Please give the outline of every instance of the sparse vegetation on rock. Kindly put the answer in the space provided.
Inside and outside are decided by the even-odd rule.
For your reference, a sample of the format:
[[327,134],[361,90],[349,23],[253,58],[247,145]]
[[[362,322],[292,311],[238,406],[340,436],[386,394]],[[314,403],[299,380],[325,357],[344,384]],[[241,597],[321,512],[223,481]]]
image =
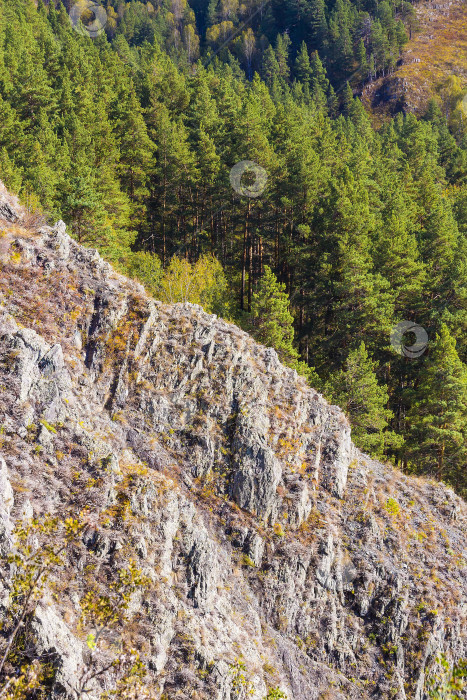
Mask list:
[[[281,365],[275,351],[255,343],[246,333],[190,304],[167,305],[153,301],[138,284],[119,275],[93,251],[85,249],[67,236],[63,225],[24,228],[22,210],[11,200],[15,224],[4,219],[5,243],[20,251],[20,261],[3,258],[0,282],[0,426],[0,531],[3,626],[0,639],[6,657],[0,680],[14,699],[34,697],[72,698],[77,679],[84,678],[96,697],[241,700],[280,697],[297,700],[423,697],[460,670],[466,651],[466,505],[451,489],[432,481],[409,477],[362,454],[351,444],[349,422],[291,369]],[[23,582],[17,608],[8,601],[8,586],[30,580],[45,565],[45,575],[26,608],[27,624],[7,648],[25,597]],[[32,567],[11,569],[23,540]],[[446,659],[445,677],[436,682],[441,655]]]

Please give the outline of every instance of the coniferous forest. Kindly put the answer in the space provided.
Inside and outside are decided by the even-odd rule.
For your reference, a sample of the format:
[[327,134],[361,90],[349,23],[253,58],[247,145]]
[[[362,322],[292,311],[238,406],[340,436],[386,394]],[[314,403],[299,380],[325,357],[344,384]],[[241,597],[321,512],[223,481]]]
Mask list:
[[[412,3],[362,0],[209,0],[102,1],[106,26],[92,38],[86,28],[96,17],[90,9],[73,28],[70,18],[73,3],[0,0],[0,179],[18,195],[32,217],[49,221],[63,219],[76,240],[95,248],[125,274],[140,280],[154,297],[166,302],[189,301],[240,325],[263,343],[275,347],[282,360],[307,376],[311,384],[348,413],[357,446],[408,471],[442,480],[467,495],[467,115],[460,99],[448,109],[442,101],[431,101],[419,118],[405,109],[377,124],[358,99],[364,85],[395,70],[401,50],[418,27]],[[232,169],[246,160],[256,165],[243,167],[236,181]]]

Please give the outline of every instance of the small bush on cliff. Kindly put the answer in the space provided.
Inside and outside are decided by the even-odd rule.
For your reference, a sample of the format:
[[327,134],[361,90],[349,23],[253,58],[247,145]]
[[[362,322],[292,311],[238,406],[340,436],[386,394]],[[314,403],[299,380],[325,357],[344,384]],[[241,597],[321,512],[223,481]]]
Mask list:
[[467,660],[463,660],[452,668],[444,654],[437,659],[436,670],[433,670],[429,676],[426,684],[426,688],[428,692],[428,697],[434,700],[460,700],[464,697],[464,692],[466,684],[465,680],[467,677]]
[[273,688],[275,689],[269,689],[267,695],[264,700],[280,700],[282,699],[287,700],[287,695],[282,691],[278,688]]
[[[11,550],[0,562],[0,576],[6,608],[0,629],[0,697],[4,700],[28,700],[32,697],[42,699],[49,698],[55,675],[54,659],[47,655],[45,660],[36,654],[36,633],[32,625],[41,602],[48,595],[55,597],[63,591],[65,571],[68,585],[73,579],[70,570],[70,561],[76,561],[77,550],[84,548],[83,537],[89,526],[84,519],[67,518],[63,520],[46,515],[41,518],[19,523],[13,533]],[[82,613],[79,632],[85,637],[88,650],[86,663],[78,676],[76,687],[68,688],[73,697],[82,697],[95,688],[96,679],[111,672],[114,679],[114,687],[101,696],[102,700],[135,698],[151,700],[155,697],[151,689],[144,686],[146,668],[137,651],[122,636],[118,653],[109,653],[110,643],[128,616],[129,605],[136,590],[146,587],[147,580],[131,562],[128,568],[119,568],[103,591],[96,587],[85,591],[80,602]],[[83,573],[76,569],[74,573],[80,581],[79,589],[83,588]]]
[[384,507],[387,512],[391,515],[395,516],[399,514],[400,512],[400,506],[398,502],[394,499],[392,498],[388,498]]
[[209,313],[215,313],[228,318],[230,314],[226,278],[222,266],[214,256],[205,255],[192,265],[188,260],[174,256],[171,261],[161,281],[160,290],[157,296],[162,302],[171,303],[187,302],[201,305]]
[[229,670],[232,678],[231,685],[237,695],[241,694],[248,696],[254,695],[254,687],[248,677],[248,670],[242,657],[235,659],[234,663],[229,665]]
[[126,271],[129,276],[133,278],[137,278],[151,295],[157,296],[160,291],[160,286],[163,273],[162,266],[159,258],[155,255],[146,251],[139,251],[134,253],[130,256],[126,266]]

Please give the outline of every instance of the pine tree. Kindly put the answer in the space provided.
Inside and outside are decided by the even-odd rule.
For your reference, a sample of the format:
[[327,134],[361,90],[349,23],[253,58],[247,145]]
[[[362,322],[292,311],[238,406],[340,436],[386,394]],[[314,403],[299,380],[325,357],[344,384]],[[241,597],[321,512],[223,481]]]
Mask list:
[[64,218],[70,226],[72,233],[79,242],[102,250],[106,243],[103,234],[105,227],[105,210],[97,189],[95,174],[91,166],[83,154],[79,153],[77,158],[73,162],[72,170],[62,191],[62,207]]
[[192,144],[196,143],[200,131],[207,133],[212,137],[218,138],[219,136],[221,121],[218,106],[210,88],[210,77],[206,70],[200,66],[190,81],[190,102],[186,112],[186,122],[192,136]]
[[193,152],[188,142],[187,128],[180,121],[171,121],[168,109],[154,101],[150,110],[151,129],[149,134],[157,149],[157,157],[155,166],[151,173],[151,207],[152,227],[150,232],[151,252],[158,252],[165,267],[170,256],[169,244],[174,251],[187,241],[174,237],[169,242],[168,235],[174,231],[187,230],[186,222],[193,219],[193,192],[199,177]]
[[404,195],[401,183],[391,174],[391,181],[386,182],[387,191],[386,204],[374,249],[373,256],[376,268],[390,283],[395,305],[395,313],[397,318],[405,318],[409,314],[420,310],[423,305],[424,287],[426,280],[426,267],[422,262],[416,236],[418,210],[408,197]]
[[25,51],[19,64],[17,73],[14,80],[14,95],[13,104],[19,116],[31,127],[38,126],[40,115],[44,109],[48,115],[54,111],[56,105],[54,93],[48,81],[46,72],[43,70],[42,65],[38,64],[29,53]]
[[305,42],[302,42],[301,47],[296,59],[295,64],[295,70],[294,70],[296,79],[305,84],[309,85],[312,77],[312,73],[311,69],[310,60],[307,47]]
[[336,68],[341,71],[345,71],[353,57],[353,44],[351,36],[352,16],[352,6],[349,0],[336,0],[335,6],[331,14],[329,27],[332,44],[332,54]]
[[15,111],[8,102],[4,100],[0,93],[0,147],[6,148],[12,158],[16,157],[21,157],[21,150],[24,149],[25,144],[24,127],[23,123],[18,117]]
[[345,116],[350,116],[354,99],[352,89],[347,81],[345,88],[343,92],[342,105],[342,111]]
[[[374,268],[371,252],[371,237],[376,225],[376,215],[370,203],[368,190],[361,186],[361,181],[346,167],[340,179],[332,183],[332,193],[326,206],[314,224],[320,232],[316,253],[319,265],[315,271],[315,287],[310,303],[310,313],[314,318],[314,329],[320,340],[316,347],[312,336],[312,350],[318,371],[326,372],[332,367],[339,369],[351,347],[363,340],[371,355],[383,345],[390,330],[393,311],[393,301],[389,283]],[[359,159],[361,170],[364,161]]]
[[276,350],[281,361],[287,364],[293,364],[297,362],[298,354],[293,345],[294,336],[293,317],[289,309],[290,301],[285,289],[285,285],[279,282],[270,267],[266,266],[257,290],[253,295],[252,306],[252,328],[254,336],[259,342]]
[[393,432],[387,430],[392,413],[387,407],[389,398],[387,388],[378,384],[376,373],[377,364],[368,355],[365,345],[362,341],[355,349],[350,351],[345,364],[345,368],[334,374],[327,384],[325,390],[330,399],[344,410],[351,422],[353,439],[359,448],[373,455],[382,457],[385,447],[396,445],[401,442]]
[[279,78],[279,64],[276,57],[274,50],[271,46],[268,46],[263,54],[262,63],[262,76],[269,88],[273,86],[274,80]]
[[362,82],[366,81],[368,70],[368,64],[366,48],[363,39],[361,39],[357,47],[356,54],[356,59],[358,63]]
[[14,163],[11,159],[5,147],[0,147],[0,180],[12,193],[18,193],[20,190],[23,178],[21,172],[16,168]]
[[26,136],[24,148],[21,153],[19,162],[28,184],[28,188],[38,196],[42,206],[50,215],[58,216],[59,211],[59,187],[64,174],[67,170],[69,163],[67,147],[61,143],[50,121],[42,108],[37,116],[37,133],[30,133]]
[[311,34],[314,48],[318,51],[321,51],[324,47],[328,30],[325,14],[325,5],[324,0],[308,0],[308,20],[311,31]]
[[313,89],[317,89],[318,85],[325,95],[327,93],[330,85],[326,75],[326,71],[321,60],[317,51],[314,51],[311,56],[310,66],[312,75],[312,81]]
[[94,128],[87,124],[87,131],[91,136],[93,142],[95,159],[93,165],[96,176],[97,189],[106,211],[107,219],[117,238],[122,240],[126,239],[125,246],[134,238],[134,233],[129,231],[132,225],[131,216],[131,205],[129,196],[121,189],[118,175],[119,165],[119,151],[116,136],[112,128],[108,112],[108,107],[104,98],[99,100],[95,97],[94,111],[95,119]]
[[131,84],[127,96],[123,95],[119,101],[119,109],[120,113],[116,130],[119,140],[119,156],[118,171],[123,189],[128,195],[132,203],[132,220],[135,227],[141,230],[146,215],[145,201],[149,193],[147,186],[149,173],[155,147],[148,135],[140,103],[135,93],[134,88]]
[[339,101],[334,89],[331,84],[329,89],[327,101],[328,113],[331,118],[336,118],[338,114],[339,106]]
[[329,94],[330,84],[327,78],[325,69],[321,61],[317,52],[316,51],[312,53],[310,64],[311,76],[311,88],[314,102],[319,108],[324,110],[327,102],[326,96]]
[[209,0],[207,12],[207,26],[211,26],[214,25],[217,20],[217,12],[218,0]]
[[438,293],[439,287],[449,274],[453,261],[458,235],[458,228],[455,220],[450,202],[440,194],[438,187],[432,187],[431,182],[426,192],[427,197],[425,201],[423,226],[420,235],[421,242],[420,246],[422,257],[427,264],[430,274],[430,279],[434,296]]
[[[215,141],[201,128],[194,148],[200,177],[198,191],[199,195],[196,213],[196,224],[199,231],[210,231],[210,251],[215,252],[218,242],[216,238],[214,215],[220,204],[219,197],[223,192],[220,185],[221,160],[216,150]],[[202,243],[193,236],[193,247],[198,248],[196,253],[207,252],[202,250]]]
[[409,428],[409,455],[416,460],[416,469],[450,482],[461,492],[467,493],[467,480],[464,469],[467,452],[465,441],[466,436],[467,406],[467,370],[457,354],[455,342],[447,327],[444,323],[429,350],[429,354],[423,365],[411,410],[408,416]]
[[377,72],[381,72],[384,76],[387,65],[387,61],[389,54],[389,44],[387,36],[379,20],[375,20],[372,25],[371,34],[371,44],[373,51],[375,70]]
[[289,53],[291,41],[287,33],[277,35],[275,54],[279,69],[279,77],[284,83],[288,83],[290,75],[289,64]]
[[408,43],[409,39],[404,23],[399,19],[396,24],[396,38],[397,44],[399,51]]

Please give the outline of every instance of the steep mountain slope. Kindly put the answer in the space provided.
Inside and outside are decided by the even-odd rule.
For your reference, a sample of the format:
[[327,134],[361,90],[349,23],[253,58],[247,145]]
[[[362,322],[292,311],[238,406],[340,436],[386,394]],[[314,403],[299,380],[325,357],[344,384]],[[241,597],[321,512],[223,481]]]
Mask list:
[[381,78],[367,85],[363,91],[362,100],[366,107],[375,114],[382,116],[394,113],[402,108],[420,115],[425,111],[429,99],[437,95],[449,79],[456,75],[462,86],[467,87],[467,3],[463,0],[455,0],[446,2],[423,2],[416,5],[416,18],[417,30],[403,51],[398,67],[393,74]]
[[[147,594],[133,599],[130,622],[119,632],[143,652],[157,698],[265,699],[269,688],[280,687],[289,700],[328,698],[423,698],[425,677],[439,651],[455,662],[467,654],[467,587],[465,553],[467,510],[464,502],[442,485],[410,478],[359,453],[351,443],[349,425],[340,410],[329,405],[298,376],[280,364],[274,351],[258,345],[239,329],[191,305],[165,306],[148,298],[140,285],[121,277],[93,251],[81,247],[66,235],[64,224],[32,229],[15,201],[4,192],[0,196],[0,305],[1,543],[3,554],[11,547],[13,521],[35,514],[86,510],[93,527],[85,533],[79,558],[69,561],[69,580],[62,583],[60,595],[44,598],[31,621],[30,654],[54,659],[55,673],[50,697],[75,697],[73,690],[86,663],[86,633],[78,624],[82,594],[91,586],[105,588],[114,573],[134,558],[152,583]],[[113,681],[110,667],[88,697],[95,697]],[[76,583],[73,566],[81,572]]]

